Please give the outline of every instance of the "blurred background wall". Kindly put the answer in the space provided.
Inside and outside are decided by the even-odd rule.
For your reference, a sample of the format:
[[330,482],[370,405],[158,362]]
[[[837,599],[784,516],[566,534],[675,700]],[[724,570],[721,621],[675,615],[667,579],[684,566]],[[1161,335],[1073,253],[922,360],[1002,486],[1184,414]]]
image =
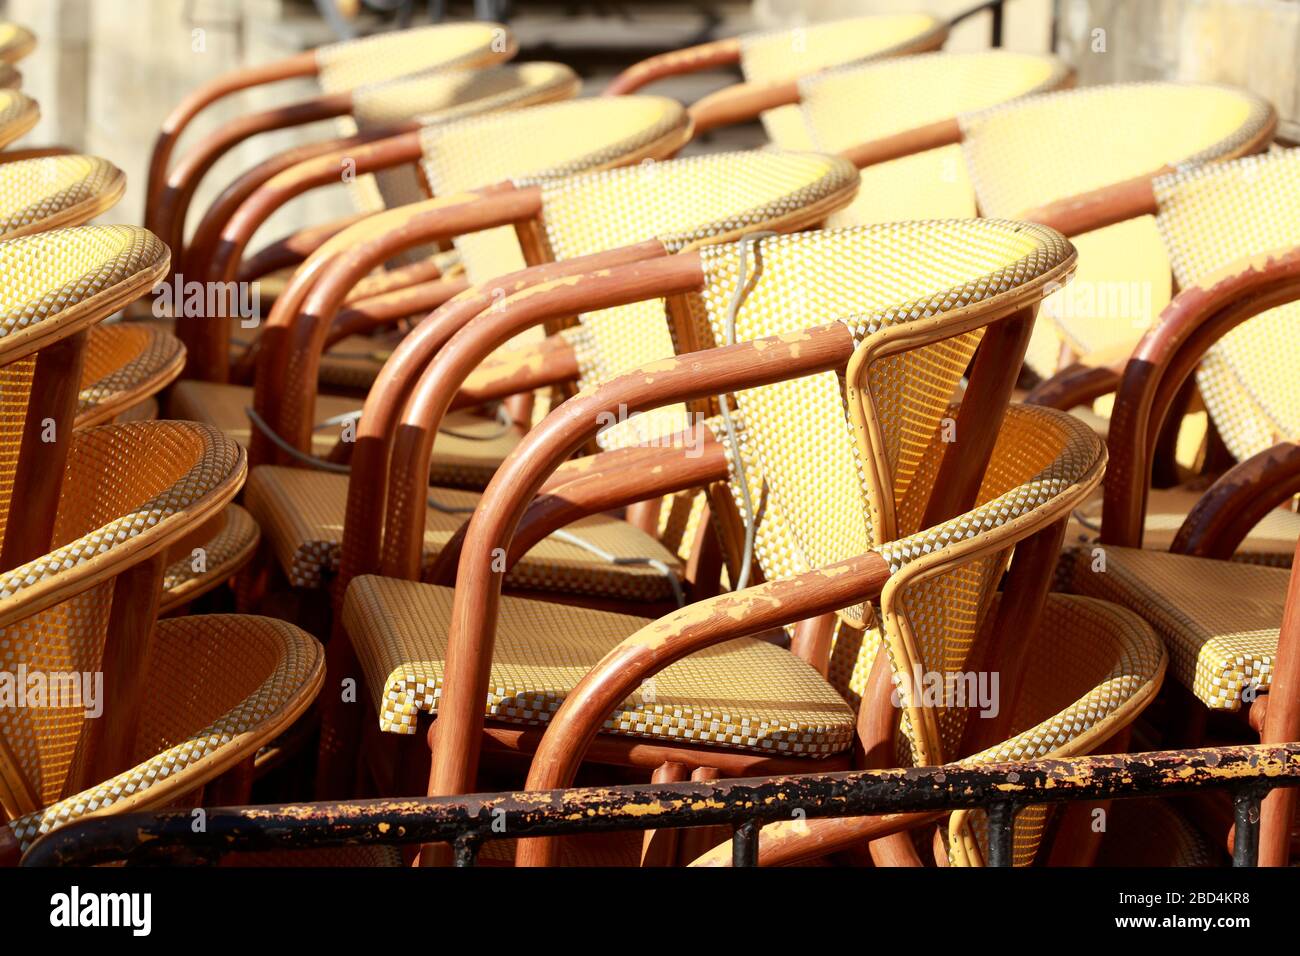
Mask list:
[[[109,157],[126,170],[132,185],[125,200],[105,219],[139,221],[143,204],[139,191],[153,138],[165,114],[193,87],[238,65],[271,60],[336,39],[312,0],[0,0],[0,14],[32,27],[40,40],[37,54],[21,63],[25,89],[41,104],[42,120],[23,145],[58,143]],[[1283,136],[1300,138],[1300,0],[1005,0],[1004,46],[1038,52],[1052,47],[1078,69],[1081,83],[1160,78],[1214,80],[1247,86],[1274,101],[1283,117]],[[974,0],[671,0],[590,3],[518,0],[509,6],[510,24],[522,43],[520,58],[563,60],[578,69],[594,93],[622,66],[657,51],[764,27],[787,26],[867,12],[923,10],[951,16],[975,5]],[[309,127],[254,140],[224,159],[206,179],[194,209],[201,210],[224,183],[272,150],[323,132]],[[205,114],[194,133],[207,131],[222,119],[314,93],[314,85],[303,81],[236,98]],[[655,90],[691,100],[734,79],[724,72],[676,80]],[[989,45],[989,17],[983,13],[958,26],[949,43],[949,49],[978,49]],[[314,221],[351,211],[341,188],[333,195],[313,192]],[[299,225],[303,210],[290,205],[265,227],[265,234],[279,235]],[[759,142],[758,130],[728,132],[737,147]],[[468,2],[448,5],[452,18],[471,18],[474,8]]]

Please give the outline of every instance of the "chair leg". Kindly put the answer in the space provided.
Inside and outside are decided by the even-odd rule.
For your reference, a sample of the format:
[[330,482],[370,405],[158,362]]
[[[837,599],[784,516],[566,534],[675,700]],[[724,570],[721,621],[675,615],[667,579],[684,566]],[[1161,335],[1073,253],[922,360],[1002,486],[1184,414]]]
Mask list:
[[[679,836],[680,849],[679,860],[684,865],[704,854],[704,853],[730,839],[732,835],[728,827],[706,826],[683,829]],[[722,775],[717,769],[709,767],[697,767],[692,772],[690,778],[692,782],[709,782],[721,779]]]
[[[641,867],[663,867],[672,865],[677,859],[680,831],[675,828],[659,830],[649,830],[644,833],[641,860]],[[686,781],[689,777],[687,765],[681,763],[669,761],[656,768],[651,777],[652,784],[657,784]]]
[[[1300,645],[1300,544],[1290,578],[1267,708],[1264,719],[1263,743],[1284,743],[1300,739]],[[1289,863],[1290,833],[1297,804],[1295,788],[1278,788],[1264,799],[1261,811],[1259,862],[1261,866],[1285,866]]]

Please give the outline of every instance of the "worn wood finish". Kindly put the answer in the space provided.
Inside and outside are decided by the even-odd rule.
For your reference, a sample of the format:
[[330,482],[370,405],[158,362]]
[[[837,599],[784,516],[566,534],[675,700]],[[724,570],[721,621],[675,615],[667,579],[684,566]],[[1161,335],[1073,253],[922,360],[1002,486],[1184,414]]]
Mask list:
[[[425,496],[432,452],[438,426],[451,408],[461,384],[499,347],[527,328],[572,315],[699,289],[704,279],[698,255],[687,253],[544,283],[502,299],[500,305],[473,318],[446,343],[425,369],[410,394],[394,439],[391,472],[393,476],[385,527],[383,574],[415,580],[419,578],[426,511]],[[573,400],[560,407],[569,408]]]
[[1300,247],[1250,258],[1181,291],[1143,337],[1126,368],[1116,398],[1108,435],[1110,469],[1104,486],[1101,543],[1140,548],[1143,536],[1147,493],[1158,432],[1178,394],[1208,349],[1230,330],[1258,314],[1300,297]]
[[[472,788],[477,768],[479,741],[501,589],[501,575],[492,571],[492,555],[497,547],[508,550],[515,530],[528,504],[554,469],[596,434],[600,412],[626,405],[630,412],[696,400],[712,394],[759,386],[845,366],[855,347],[849,330],[839,322],[821,327],[665,360],[587,391],[566,402],[531,432],[502,465],[489,485],[471,522],[460,562],[450,625],[438,740],[429,784],[432,793],[458,793]],[[702,282],[697,256],[679,255],[670,260],[680,272],[659,277],[658,293],[683,291]],[[749,622],[760,628],[786,623],[852,603],[870,592],[862,588],[856,598],[821,607],[794,600],[780,608],[781,620],[768,622],[760,609]],[[846,570],[836,581],[854,577]],[[726,601],[733,596],[727,595],[710,601]],[[809,586],[808,594],[821,593]]]
[[152,221],[151,212],[159,200],[165,184],[172,154],[180,137],[196,116],[210,105],[236,92],[292,78],[314,76],[318,70],[315,53],[307,51],[271,63],[234,70],[208,81],[186,96],[165,118],[151,152],[146,182],[146,222]]
[[244,140],[263,133],[338,117],[351,112],[352,100],[350,93],[339,93],[315,98],[293,105],[236,117],[203,138],[182,157],[170,174],[145,225],[168,244],[179,255],[184,248],[183,237],[184,225],[189,205],[201,179],[220,158]]
[[[1287,596],[1269,693],[1270,703],[1265,716],[1261,742],[1266,744],[1291,742],[1300,739],[1300,545],[1298,545],[1288,586]],[[1297,806],[1297,795],[1295,788],[1279,788],[1265,798],[1261,808],[1259,862],[1261,866],[1280,867],[1289,865],[1290,836]]]
[[[0,551],[0,569],[9,570],[41,557],[50,550],[57,514],[65,467],[74,439],[74,425],[89,330],[83,329],[37,352],[11,494],[11,506]],[[47,428],[52,424],[54,441],[46,441]]]
[[[693,653],[738,637],[789,624],[876,596],[891,573],[879,554],[869,553],[823,569],[707,599],[651,623],[615,648],[578,683],[552,718],[534,756],[525,789],[549,789],[570,785],[590,743],[609,714],[645,679]],[[543,840],[521,840],[517,854],[518,865],[551,865],[554,861],[554,847]],[[441,727],[435,755],[435,774],[438,768],[437,756],[447,741],[448,727]]]
[[409,318],[422,317],[470,288],[468,280],[461,275],[427,281],[362,299],[338,312],[327,334],[323,349],[327,350],[350,336],[367,334]]
[[604,91],[604,95],[623,95],[632,93],[660,79],[739,63],[742,44],[739,39],[733,37],[681,49],[650,57],[627,68],[612,80]]

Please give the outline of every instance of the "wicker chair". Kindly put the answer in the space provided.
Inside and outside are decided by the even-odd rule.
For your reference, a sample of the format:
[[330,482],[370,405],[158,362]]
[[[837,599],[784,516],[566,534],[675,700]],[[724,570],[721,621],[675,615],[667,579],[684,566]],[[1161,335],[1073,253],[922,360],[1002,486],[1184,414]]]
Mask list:
[[[464,23],[430,26],[328,45],[271,63],[232,71],[208,82],[184,99],[165,120],[150,157],[144,223],[180,253],[184,216],[200,181],[222,155],[254,135],[347,115],[353,107],[352,92],[359,87],[411,75],[483,67],[511,59],[517,48],[507,28],[493,23]],[[313,77],[323,92],[318,97],[229,120],[205,136],[173,165],[172,158],[181,135],[199,114],[213,104],[233,94],[290,79]]]
[[[117,420],[157,417],[154,396],[180,374],[185,352],[178,339],[162,330],[139,323],[118,323],[109,325],[97,324],[87,330],[74,425],[78,429]],[[81,225],[113,206],[125,189],[125,177],[114,165],[95,157],[68,155],[21,160],[0,165],[0,241]],[[224,517],[212,523],[212,538],[202,542],[207,558],[197,567],[187,547],[167,574],[162,606],[163,613],[172,611],[230,579],[251,557],[257,545],[258,529],[246,512],[232,504]],[[45,255],[60,238],[58,233],[47,240],[30,244],[32,255]]]
[[[917,577],[937,557],[919,558],[947,539],[962,538],[1049,500],[1036,521],[1008,522],[1007,543],[981,551],[986,591],[1018,528],[1031,525],[1052,548],[1070,506],[1101,478],[1101,442],[1063,413],[1040,419],[1041,409],[1019,412],[996,453],[997,414],[987,414],[1009,395],[1007,351],[1023,346],[1038,298],[1072,269],[1073,251],[1056,234],[1019,224],[970,222],[890,226],[766,239],[734,334],[756,342],[660,362],[583,391],[534,430],[490,483],[462,541],[417,582],[418,571],[354,578],[342,612],[384,729],[410,735],[421,716],[437,710],[432,793],[465,792],[473,787],[480,735],[494,748],[529,751],[562,700],[582,699],[576,710],[594,722],[573,738],[568,725],[536,758],[528,786],[564,785],[590,734],[605,725],[592,759],[641,767],[667,780],[673,772],[747,774],[848,765],[857,717],[845,699],[859,658],[869,672],[880,640],[867,599],[915,556]],[[591,436],[607,408],[649,410],[735,390],[744,424],[739,449],[751,484],[767,483],[754,550],[770,583],[689,606],[655,625],[631,616],[498,595],[502,575],[478,563],[484,547],[504,547],[508,565],[556,523],[673,490],[728,479],[728,455],[712,454],[703,470],[677,448],[629,465],[626,447],[581,467],[587,492],[558,514],[533,496],[565,458]],[[722,341],[744,245],[717,245],[601,276],[586,287],[592,305],[670,294],[678,342]],[[624,692],[588,711],[588,687],[611,692],[614,681],[575,682],[599,662],[620,667],[629,658],[605,655],[635,631],[645,637],[624,645],[655,658],[656,635],[688,621],[704,625],[698,635],[738,637],[814,617],[820,620],[795,638],[796,655],[754,639],[721,646],[656,677],[652,701]],[[1084,615],[1087,627],[1058,626],[1055,633],[1112,633],[1115,645],[1092,661],[1140,663],[1126,692],[1110,698],[1130,720],[1158,684],[1164,651],[1138,619],[1102,606],[1067,603],[1058,618]],[[946,457],[937,431],[957,383],[988,324],[971,388],[976,403],[955,414],[964,454]],[[506,329],[513,314],[534,318],[574,308],[589,277],[573,285],[579,293],[534,291],[507,300],[490,320]],[[418,521],[401,486],[392,489],[385,541]],[[850,405],[863,446],[855,451],[836,375],[849,361]],[[1051,572],[1040,540],[1023,573],[1039,583]],[[830,649],[837,610],[859,627]],[[977,596],[963,622],[968,640],[987,602]],[[764,455],[778,457],[790,483],[781,491]],[[977,492],[989,456],[1009,470],[989,472],[987,498]],[[399,447],[391,470],[397,482],[413,474]],[[431,375],[460,350],[455,338],[428,369]],[[997,614],[1002,641],[1026,632]],[[841,508],[870,513],[859,534]],[[807,416],[817,402],[835,402],[836,414]],[[919,375],[909,375],[901,354],[910,344]],[[1042,602],[1028,599],[1006,613],[1023,614]],[[800,330],[817,317],[846,323]],[[984,545],[978,540],[953,546],[956,556]],[[722,522],[734,568],[741,556]],[[636,330],[647,336],[656,318],[648,313]],[[856,469],[875,462],[865,488]],[[834,660],[837,686],[822,678]],[[979,500],[984,510],[956,519]],[[729,493],[710,496],[726,510]],[[971,249],[973,260],[943,251]],[[457,337],[473,339],[473,324]]]
[[[1131,607],[1148,619],[1169,645],[1173,682],[1187,691],[1175,737],[1180,744],[1200,741],[1207,712],[1242,712],[1267,743],[1300,736],[1294,672],[1300,653],[1288,621],[1288,572],[1259,564],[1289,564],[1300,529],[1290,505],[1297,492],[1293,381],[1278,361],[1277,342],[1295,320],[1300,299],[1300,234],[1296,225],[1296,184],[1300,169],[1300,150],[1286,150],[1164,177],[1156,181],[1157,220],[1182,289],[1137,347],[1120,383],[1109,441],[1114,464],[1100,508],[1100,534],[1072,555],[1067,585]],[[1177,411],[1176,393],[1194,375],[1218,432],[1238,462],[1199,496],[1185,489],[1160,500],[1148,488],[1161,424]],[[1265,833],[1265,862],[1285,861],[1285,826],[1269,815],[1274,830]],[[1182,520],[1176,534],[1152,534],[1152,512]]]
[[664,78],[727,65],[738,65],[745,81],[704,97],[691,106],[692,118],[700,131],[760,117],[772,143],[784,149],[809,149],[798,110],[792,106],[795,81],[846,64],[938,50],[947,39],[947,24],[925,13],[867,16],[823,22],[792,29],[778,29],[708,43],[651,57],[624,70],[605,90],[606,95],[628,94]]
[[0,718],[0,801],[8,824],[0,832],[0,858],[10,863],[37,836],[90,814],[161,807],[196,798],[204,786],[231,770],[233,783],[221,792],[237,802],[248,798],[243,773],[257,752],[309,706],[323,680],[324,651],[313,638],[284,621],[217,614],[155,622],[167,549],[213,515],[236,494],[246,467],[241,449],[214,430],[191,422],[132,422],[78,431],[67,462],[52,551],[0,575],[0,662],[6,672],[103,673],[102,697],[113,704],[101,720],[88,719],[86,699],[23,709],[5,708]]
[[[298,265],[303,234],[323,240],[344,224],[325,224],[276,243],[246,261],[241,260],[256,230],[283,205],[313,189],[337,185],[342,169],[362,217],[429,197],[416,163],[421,157],[421,130],[469,117],[566,100],[577,94],[579,80],[570,68],[555,63],[530,63],[396,80],[354,91],[352,119],[373,142],[340,148],[337,140],[280,154],[256,166],[229,186],[202,218],[185,253],[183,275],[201,281],[222,282],[263,280],[269,272]],[[251,334],[214,315],[198,314],[178,318],[177,330],[191,351],[187,378],[227,381],[232,350],[243,355],[245,368],[252,366],[247,353]],[[456,263],[455,257],[433,257],[431,248],[403,259],[415,269],[397,269],[395,274],[432,284],[435,294],[407,304],[412,314],[432,308],[464,287],[458,278],[438,282]],[[341,361],[333,380],[336,385],[355,384],[359,365],[373,367],[374,363]],[[384,292],[391,280],[370,281],[369,296]],[[352,350],[366,349],[364,340],[347,343]]]
[[[582,315],[580,325],[536,346],[515,346],[492,358],[494,352],[540,321],[499,328],[491,321],[496,288],[569,286],[563,275],[595,266],[658,259],[675,250],[725,238],[747,228],[787,230],[812,226],[851,197],[857,180],[847,162],[817,155],[773,152],[713,155],[551,180],[542,185],[496,193],[528,231],[545,237],[547,256],[558,260],[502,279],[438,311],[401,344],[368,399],[353,443],[350,480],[297,468],[257,468],[247,499],[291,580],[317,584],[337,561],[339,586],[358,572],[377,570],[390,564],[417,578],[453,537],[464,517],[444,509],[468,513],[478,500],[477,492],[437,489],[429,505],[428,477],[433,440],[447,410],[553,383],[594,381],[674,351],[658,302]],[[512,576],[512,588],[570,595],[584,604],[621,607],[631,600],[649,609],[672,606],[676,590],[716,586],[717,565],[697,561],[695,544],[710,537],[699,508],[680,515],[676,526],[663,525],[653,512],[634,523],[597,516],[573,531],[583,540],[544,541]],[[498,226],[505,222],[490,196],[474,202],[473,221],[453,206],[434,206],[397,237],[404,243],[427,242],[428,235]],[[384,533],[383,507],[415,487],[422,514],[393,537]],[[350,251],[340,271],[358,277],[393,250],[383,238]],[[463,326],[470,337],[452,366],[426,365],[434,355],[445,356],[450,336]],[[319,341],[330,310],[308,307],[302,313],[321,323],[292,335],[291,341]],[[655,416],[645,425],[665,437],[682,427],[681,408]],[[269,381],[299,381],[309,402],[314,376],[298,359],[291,375],[275,374]],[[637,437],[622,426],[609,429],[598,440],[615,448]],[[345,716],[353,727],[361,723],[354,707]],[[353,759],[339,759],[350,777]]]

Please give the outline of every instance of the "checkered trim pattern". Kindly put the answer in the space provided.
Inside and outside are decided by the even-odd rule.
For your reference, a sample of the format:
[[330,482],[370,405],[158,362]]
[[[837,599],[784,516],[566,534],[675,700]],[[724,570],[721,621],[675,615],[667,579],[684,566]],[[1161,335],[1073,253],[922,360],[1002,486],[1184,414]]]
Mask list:
[[[605,732],[678,743],[705,744],[733,749],[815,756],[843,752],[851,743],[856,716],[812,668],[782,648],[759,640],[744,638],[692,655],[662,671],[621,706],[604,724]],[[373,699],[380,703],[380,729],[401,734],[415,734],[418,713],[437,713],[453,589],[364,575],[351,582],[344,600],[344,623],[355,644]],[[485,715],[508,723],[536,725],[547,723],[571,688],[619,642],[648,623],[646,619],[506,596],[502,600]]]

